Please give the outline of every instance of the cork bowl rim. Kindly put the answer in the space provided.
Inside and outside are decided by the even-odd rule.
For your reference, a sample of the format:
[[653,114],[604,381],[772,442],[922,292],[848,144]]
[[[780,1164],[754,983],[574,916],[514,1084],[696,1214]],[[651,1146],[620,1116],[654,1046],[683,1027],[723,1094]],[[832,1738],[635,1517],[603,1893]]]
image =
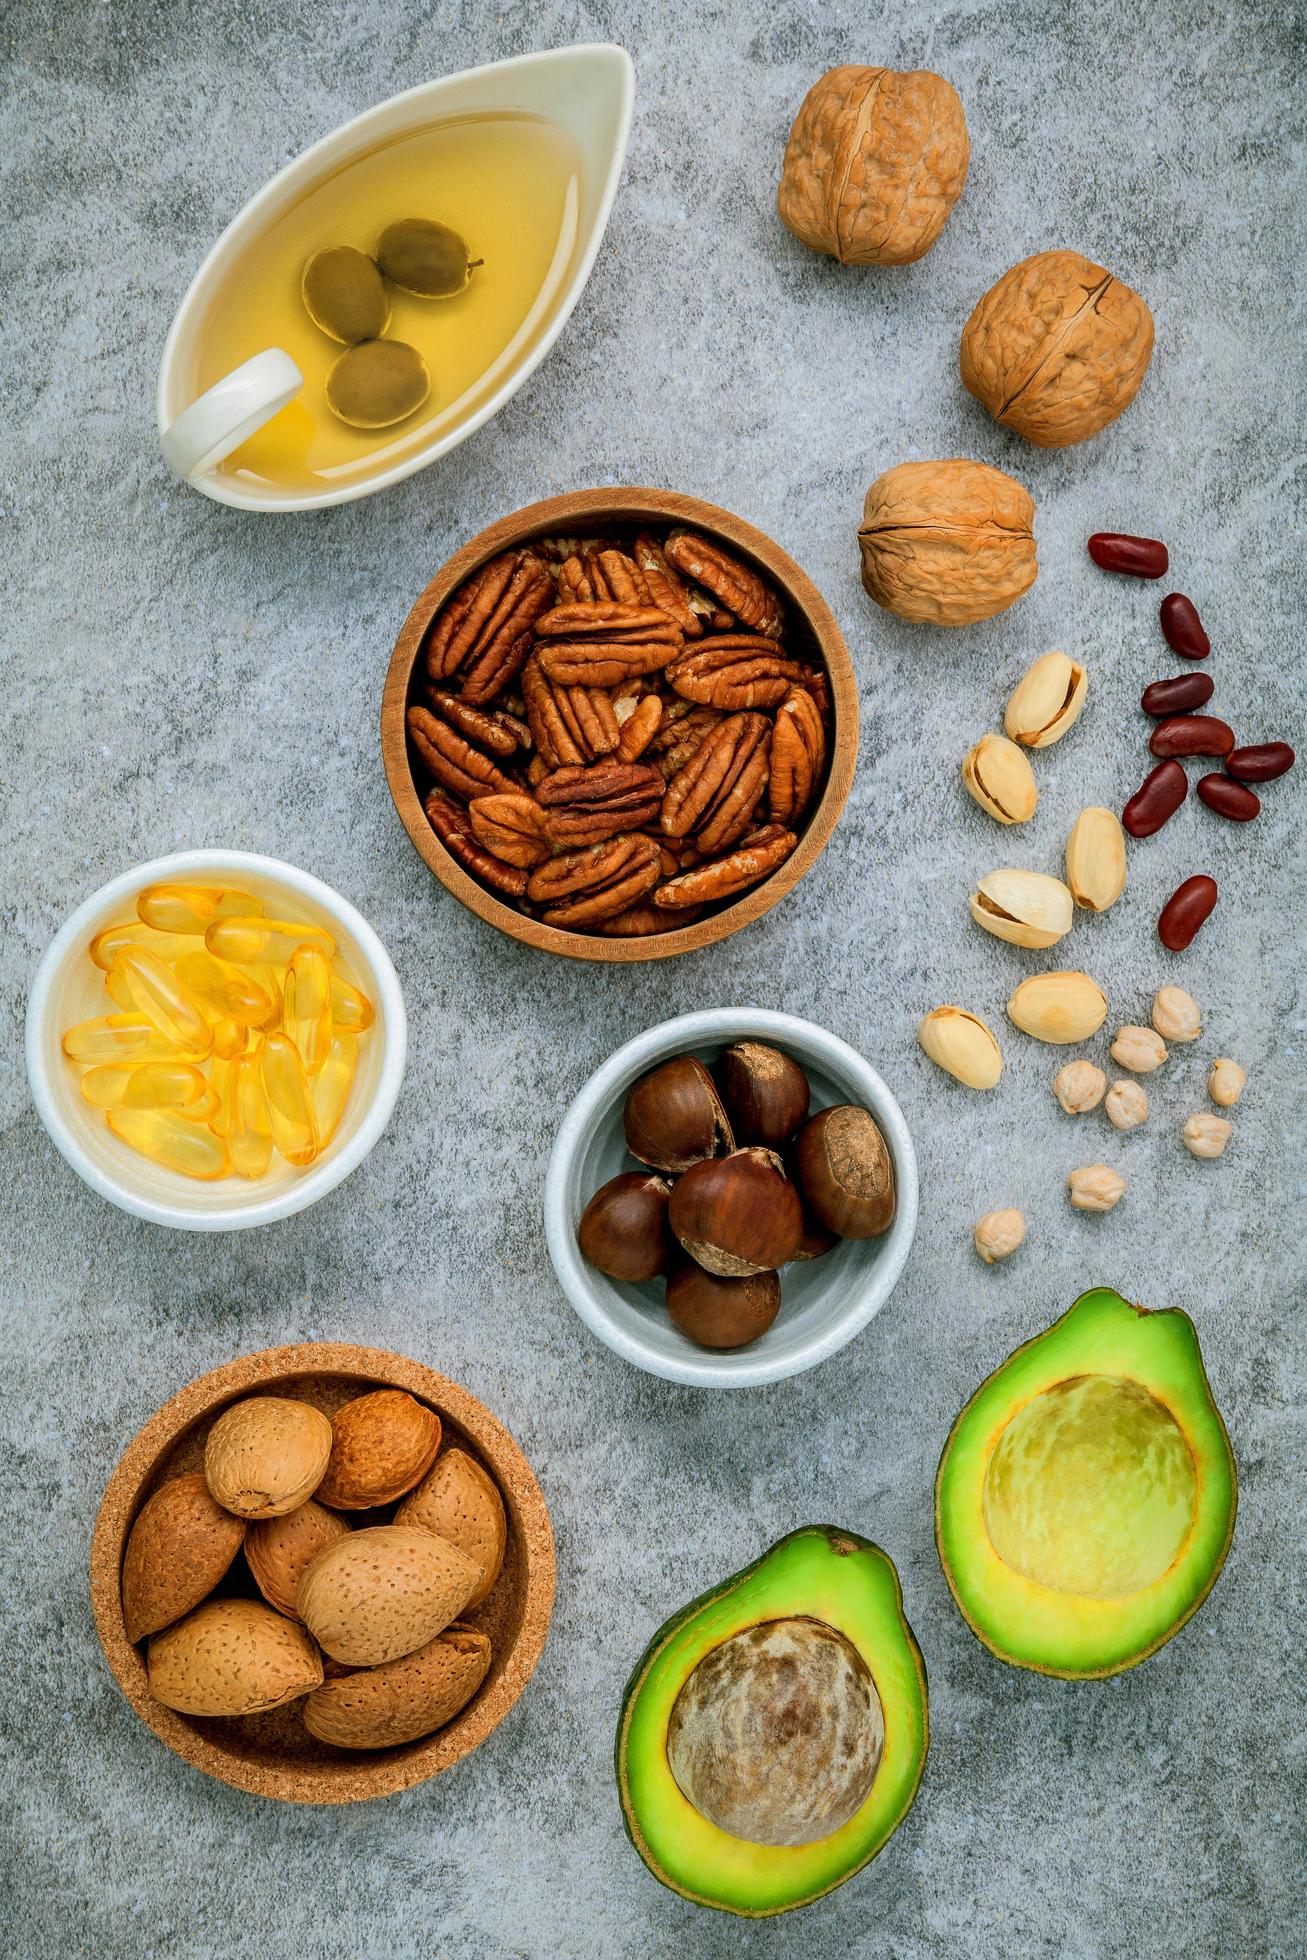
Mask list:
[[[344,1804],[396,1793],[426,1781],[459,1762],[484,1742],[522,1694],[544,1647],[554,1604],[556,1564],[551,1522],[543,1493],[525,1456],[505,1426],[468,1390],[419,1362],[386,1350],[346,1343],[305,1343],[263,1350],[237,1358],[193,1380],[166,1401],[129,1442],[108,1481],[94,1528],[89,1565],[90,1590],[97,1631],[111,1672],[130,1705],[153,1732],[183,1760],[233,1787],[276,1800],[313,1804]],[[356,1757],[345,1751],[320,1764],[285,1759],[270,1749],[240,1753],[226,1747],[150,1696],[143,1653],[127,1639],[119,1577],[127,1538],[155,1473],[190,1430],[235,1400],[307,1377],[401,1388],[428,1403],[463,1432],[494,1476],[503,1497],[511,1531],[519,1540],[524,1571],[520,1624],[493,1680],[445,1727],[413,1743]]]
[[[704,500],[665,489],[617,486],[568,493],[530,504],[497,520],[476,534],[438,570],[415,601],[396,639],[383,692],[380,722],[383,765],[392,798],[414,848],[443,887],[480,918],[525,945],[565,957],[600,962],[640,963],[699,950],[725,939],[757,920],[794,889],[823,851],[835,829],[853,781],[859,742],[858,682],[843,634],[820,590],[793,558],[764,532],[733,513]],[[780,592],[789,612],[799,620],[821,658],[830,683],[832,724],[825,783],[791,854],[770,876],[698,922],[634,939],[565,930],[521,914],[468,873],[442,845],[427,820],[409,757],[405,720],[418,676],[426,634],[436,613],[458,586],[495,555],[552,534],[571,535],[590,527],[631,522],[687,526],[709,536],[746,561]]]

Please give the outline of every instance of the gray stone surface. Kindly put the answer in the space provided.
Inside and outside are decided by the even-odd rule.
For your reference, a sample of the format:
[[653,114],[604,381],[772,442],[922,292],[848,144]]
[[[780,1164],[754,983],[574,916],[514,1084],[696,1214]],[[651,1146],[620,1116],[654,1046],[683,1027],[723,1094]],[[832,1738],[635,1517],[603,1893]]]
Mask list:
[[[1249,832],[1192,806],[1133,859],[1126,899],[1068,943],[1129,1021],[1166,977],[1192,985],[1207,1028],[1156,1080],[1153,1120],[1131,1139],[1062,1118],[1047,1090],[1057,1057],[1013,1034],[1000,1093],[973,1097],[929,1069],[911,1036],[925,1007],[960,999],[1001,1027],[1006,991],[1032,961],[966,923],[968,878],[1011,857],[1051,870],[1081,804],[1119,804],[1143,771],[1139,687],[1167,666],[1150,589],[1095,574],[1083,538],[1101,526],[1162,534],[1212,633],[1219,704],[1249,736],[1286,729],[1301,705],[1302,551],[1294,524],[1302,358],[1300,32],[1291,11],[1244,4],[815,6],[561,5],[105,5],[19,0],[4,13],[3,520],[5,899],[0,1171],[4,1275],[5,1945],[14,1955],[456,1954],[471,1956],[1288,1954],[1302,1951],[1301,1549],[1302,845],[1300,783],[1276,784]],[[402,835],[380,773],[375,719],[388,648],[416,590],[484,522],[540,494],[612,481],[667,484],[720,500],[775,534],[820,582],[850,637],[866,715],[858,781],[832,845],[800,890],[752,932],[670,967],[599,971],[525,954],[438,890]],[[239,1351],[315,1335],[392,1345],[463,1380],[509,1422],[538,1468],[557,1523],[561,1585],[551,1641],[529,1694],[477,1758],[429,1788],[341,1813],[273,1807],[176,1762],[130,1713],[101,1662],[85,1591],[86,1550],[100,1491],[125,1441],[174,1388]],[[547,367],[477,439],[392,494],[317,517],[275,520],[221,510],[168,479],[153,436],[154,369],[172,311],[211,238],[273,168],[357,109],[435,72],[587,37],[627,40],[638,63],[637,122],[622,191],[593,283]],[[28,977],[66,911],[107,877],[160,851],[219,842],[273,853],[321,873],[365,910],[394,954],[412,1014],[412,1064],[392,1129],[354,1178],[309,1214],[251,1236],[183,1238],[139,1224],[95,1199],[56,1156],[30,1107],[19,1051]],[[585,1074],[630,1033],[689,1006],[746,1000],[812,1015],[863,1049],[899,1095],[921,1152],[923,1215],[910,1265],[887,1311],[843,1354],[804,1379],[728,1398],[673,1388],[632,1371],[591,1340],[553,1282],[539,1220],[540,1183],[557,1118]],[[895,1557],[930,1672],[934,1742],[919,1802],[875,1867],[803,1916],[757,1928],[694,1910],[656,1887],[622,1837],[609,1760],[619,1690],[645,1639],[667,1613],[799,1522],[831,1518],[875,1536]],[[1193,1314],[1242,1469],[1243,1503],[1229,1567],[1201,1617],[1145,1667],[1113,1683],[1069,1685],[1004,1668],[981,1651],[950,1604],[931,1540],[931,1474],[951,1418],[980,1377],[1093,1281]],[[935,252],[906,272],[843,271],[791,241],[771,211],[782,142],[808,82],[845,58],[938,67],[960,88],[973,134],[971,181]],[[1058,243],[1085,248],[1144,291],[1157,317],[1158,350],[1137,405],[1105,436],[1070,453],[1037,453],[993,427],[956,379],[956,335],[978,293],[1013,260]],[[861,594],[853,536],[867,481],[896,460],[965,453],[1012,468],[1039,502],[1040,583],[1007,618],[951,635],[902,627]],[[1037,764],[1043,801],[1028,832],[1000,834],[962,795],[956,767],[1030,657],[1055,644],[1086,658],[1091,705],[1072,736]],[[1218,1051],[1250,1071],[1228,1158],[1196,1165],[1177,1139]],[[1197,950],[1168,961],[1151,932],[1161,897],[1195,868],[1216,873],[1224,897]],[[975,1216],[1008,1201],[1028,1210],[1030,1240],[1008,1269],[982,1270],[968,1246]],[[1098,1157],[1123,1166],[1131,1190],[1115,1216],[1082,1218],[1065,1203],[1066,1170]]]

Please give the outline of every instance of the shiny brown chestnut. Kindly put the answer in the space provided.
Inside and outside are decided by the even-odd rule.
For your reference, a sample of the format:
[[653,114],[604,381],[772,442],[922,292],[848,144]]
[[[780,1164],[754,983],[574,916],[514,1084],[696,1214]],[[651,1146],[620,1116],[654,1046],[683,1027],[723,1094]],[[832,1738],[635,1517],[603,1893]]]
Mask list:
[[668,1208],[672,1186],[666,1179],[643,1171],[617,1174],[596,1191],[585,1208],[577,1229],[578,1245],[588,1261],[611,1278],[632,1282],[647,1281],[668,1270],[674,1253],[674,1242],[668,1222]]
[[775,1271],[766,1270],[735,1279],[707,1272],[692,1259],[686,1259],[673,1270],[666,1285],[666,1304],[671,1319],[681,1332],[699,1345],[718,1350],[739,1348],[758,1338],[775,1322],[781,1303],[780,1279]]
[[654,1168],[681,1174],[703,1159],[735,1149],[731,1127],[708,1069],[693,1055],[681,1055],[664,1062],[634,1084],[627,1097],[624,1112],[624,1130],[627,1147],[633,1156]]
[[685,1173],[674,1186],[669,1207],[670,1227],[686,1252],[709,1272],[735,1278],[779,1267],[794,1258],[803,1231],[803,1212],[798,1192],[785,1175],[780,1159],[767,1149],[749,1147],[722,1158],[702,1160]]
[[807,1116],[811,1090],[803,1069],[789,1056],[769,1045],[746,1040],[727,1048],[717,1062],[716,1081],[737,1142],[778,1149],[791,1139]]
[[836,1105],[817,1112],[801,1131],[795,1149],[796,1173],[805,1206],[821,1225],[845,1238],[864,1239],[880,1236],[892,1222],[895,1206],[893,1168],[885,1140],[869,1111],[856,1105]]

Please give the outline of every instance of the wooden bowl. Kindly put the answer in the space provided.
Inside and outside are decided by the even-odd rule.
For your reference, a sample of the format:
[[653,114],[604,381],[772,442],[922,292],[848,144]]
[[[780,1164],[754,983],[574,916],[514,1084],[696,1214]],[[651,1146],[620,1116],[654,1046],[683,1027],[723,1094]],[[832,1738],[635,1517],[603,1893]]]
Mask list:
[[[401,1791],[448,1769],[482,1743],[522,1693],[543,1648],[555,1595],[555,1557],[548,1511],[536,1478],[513,1438],[479,1401],[458,1385],[410,1359],[367,1347],[323,1342],[271,1349],[240,1358],[198,1379],[171,1398],[132,1440],[109,1481],[97,1519],[91,1548],[90,1586],[97,1627],[111,1670],[133,1708],[164,1742],[188,1762],[233,1786],[267,1797],[302,1803],[347,1803]],[[438,1411],[443,1426],[442,1447],[451,1442],[479,1458],[500,1488],[509,1524],[504,1568],[488,1600],[461,1618],[489,1636],[493,1657],[487,1677],[473,1700],[443,1729],[409,1744],[378,1751],[344,1751],[317,1741],[303,1726],[298,1702],[251,1717],[232,1719],[186,1717],[156,1702],[149,1693],[143,1646],[127,1641],[119,1579],[126,1540],[140,1507],[161,1482],[202,1467],[205,1440],[214,1420],[233,1400],[266,1391],[307,1400],[330,1415],[346,1401],[379,1385],[403,1388]],[[260,1597],[242,1557],[238,1557],[216,1593]]]
[[[789,555],[762,532],[720,507],[666,490],[619,487],[571,493],[530,505],[490,525],[459,550],[430,581],[410,611],[394,647],[383,696],[381,716],[382,755],[391,794],[415,849],[443,885],[475,914],[524,944],[567,957],[612,962],[641,962],[699,949],[728,937],[766,913],[798,883],[828,842],[851,786],[857,757],[859,715],[856,679],[838,623],[813,583]],[[694,923],[642,938],[613,938],[549,926],[518,911],[472,877],[444,848],[425,816],[409,757],[405,720],[408,707],[422,698],[422,651],[429,626],[442,605],[464,581],[495,555],[545,536],[601,536],[624,528],[687,526],[718,541],[761,574],[786,603],[786,646],[826,669],[831,689],[832,725],[824,786],[808,813],[795,851],[770,877]]]

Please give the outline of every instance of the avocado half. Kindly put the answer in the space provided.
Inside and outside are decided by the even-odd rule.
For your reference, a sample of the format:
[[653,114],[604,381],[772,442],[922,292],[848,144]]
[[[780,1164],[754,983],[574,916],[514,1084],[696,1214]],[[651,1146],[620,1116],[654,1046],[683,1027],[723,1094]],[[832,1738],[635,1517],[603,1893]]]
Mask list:
[[[626,1830],[643,1861],[663,1884],[695,1903],[746,1916],[768,1916],[808,1904],[856,1874],[883,1846],[911,1808],[924,1768],[928,1744],[927,1685],[922,1656],[903,1612],[901,1590],[893,1561],[867,1538],[829,1526],[808,1526],[784,1537],[754,1563],[696,1599],[662,1626],[646,1649],[625,1689],[616,1741],[616,1770]],[[784,1688],[764,1716],[727,1734],[760,1752],[776,1786],[801,1785],[805,1743],[822,1734],[824,1715],[812,1681],[851,1682],[866,1695],[858,1715],[879,1703],[869,1789],[845,1820],[807,1842],[752,1841],[721,1827],[689,1799],[673,1771],[674,1754],[683,1780],[696,1690],[737,1664]],[[865,1738],[835,1723],[829,1753],[831,1763],[852,1760]],[[797,1686],[786,1647],[796,1641],[817,1655],[812,1676]],[[709,1768],[733,1777],[742,1756],[731,1748],[703,1752]]]
[[939,1463],[935,1501],[936,1541],[947,1582],[968,1625],[992,1654],[1015,1665],[1066,1678],[1099,1678],[1125,1670],[1156,1652],[1199,1609],[1218,1577],[1230,1545],[1237,1507],[1237,1474],[1225,1426],[1211,1395],[1194,1326],[1180,1309],[1148,1311],[1106,1288],[1083,1294],[1048,1330],[1018,1348],[975,1392],[953,1426]]

